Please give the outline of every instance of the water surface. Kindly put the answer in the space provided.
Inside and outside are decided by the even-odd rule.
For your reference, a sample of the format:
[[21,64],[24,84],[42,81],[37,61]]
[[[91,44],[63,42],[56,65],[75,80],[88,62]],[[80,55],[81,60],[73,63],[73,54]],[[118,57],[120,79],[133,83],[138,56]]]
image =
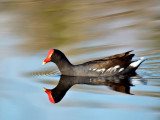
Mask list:
[[[57,1],[48,0],[47,2],[42,0],[35,0],[13,1],[15,0],[0,1],[0,60],[1,58],[0,67],[0,120],[6,120],[51,119],[55,119],[59,120],[66,119],[77,119],[75,120],[90,119],[95,120],[100,119],[104,120],[108,119],[113,120],[117,119],[122,120],[128,119],[131,120],[158,120],[160,117],[159,113],[160,109],[160,86],[160,66],[160,35],[159,6],[160,5],[159,1],[153,0],[125,0],[127,1],[119,0],[112,1],[102,0],[89,0],[73,1],[69,0],[65,1],[61,0]],[[137,59],[142,56],[146,57],[148,60],[143,63],[137,71],[140,78],[133,78],[130,82],[134,85],[130,87],[130,91],[133,95],[115,91],[106,85],[94,85],[76,84],[70,89],[59,103],[55,104],[50,103],[46,94],[42,88],[44,87],[52,89],[57,85],[60,78],[60,74],[55,64],[49,63],[42,67],[41,64],[46,57],[48,50],[52,48],[56,48],[62,50],[73,64],[76,64],[95,59],[127,51],[133,49]]]

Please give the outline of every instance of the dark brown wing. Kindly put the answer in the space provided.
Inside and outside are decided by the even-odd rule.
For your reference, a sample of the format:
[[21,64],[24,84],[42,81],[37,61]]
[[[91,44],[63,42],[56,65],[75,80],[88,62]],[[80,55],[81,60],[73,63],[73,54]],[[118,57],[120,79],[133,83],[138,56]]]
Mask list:
[[121,67],[126,68],[131,62],[132,58],[134,55],[135,54],[130,54],[130,52],[134,51],[132,50],[130,51],[128,51],[124,53],[118,54],[111,56],[103,58],[98,60],[90,61],[84,64],[86,64],[90,66],[88,67],[100,69],[103,68],[109,69],[107,68],[113,67],[117,65],[119,65]]
[[[100,60],[106,60],[119,59],[126,57],[131,54],[129,53],[133,51],[132,49],[131,51],[123,52],[125,53],[117,54],[112,56],[106,57]],[[131,57],[131,59],[132,59],[132,58]]]

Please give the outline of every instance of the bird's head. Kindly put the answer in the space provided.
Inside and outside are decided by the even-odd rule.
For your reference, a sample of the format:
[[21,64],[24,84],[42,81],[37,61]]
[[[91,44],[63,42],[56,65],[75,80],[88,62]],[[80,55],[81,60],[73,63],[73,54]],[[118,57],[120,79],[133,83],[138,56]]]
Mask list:
[[51,57],[54,53],[54,49],[50,49],[48,52],[47,58],[46,58],[42,64],[43,65],[51,61]]

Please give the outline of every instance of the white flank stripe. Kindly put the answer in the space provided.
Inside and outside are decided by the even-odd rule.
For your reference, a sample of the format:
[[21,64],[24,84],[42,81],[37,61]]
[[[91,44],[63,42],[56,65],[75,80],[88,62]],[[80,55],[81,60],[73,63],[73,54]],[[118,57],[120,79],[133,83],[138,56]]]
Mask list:
[[120,67],[121,66],[117,65],[114,67],[116,69]]
[[108,69],[107,70],[108,73],[112,68],[112,67]]
[[105,68],[100,69],[94,68],[95,69],[90,68],[89,70],[98,72],[102,72],[102,74],[105,70]]
[[124,70],[124,68],[122,68],[118,71],[120,72]]

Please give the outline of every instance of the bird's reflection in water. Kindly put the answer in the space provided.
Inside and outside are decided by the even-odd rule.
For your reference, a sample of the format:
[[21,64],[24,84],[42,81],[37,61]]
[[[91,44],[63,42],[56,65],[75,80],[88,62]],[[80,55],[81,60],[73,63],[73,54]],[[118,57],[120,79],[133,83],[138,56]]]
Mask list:
[[48,95],[50,102],[55,103],[56,103],[62,100],[66,93],[73,85],[78,84],[96,85],[105,85],[112,89],[112,90],[128,94],[132,94],[130,92],[130,86],[133,86],[131,82],[131,77],[129,76],[124,76],[120,75],[122,76],[105,77],[85,77],[69,76],[61,76],[58,85],[54,88],[53,89],[49,89],[43,88],[44,90]]

